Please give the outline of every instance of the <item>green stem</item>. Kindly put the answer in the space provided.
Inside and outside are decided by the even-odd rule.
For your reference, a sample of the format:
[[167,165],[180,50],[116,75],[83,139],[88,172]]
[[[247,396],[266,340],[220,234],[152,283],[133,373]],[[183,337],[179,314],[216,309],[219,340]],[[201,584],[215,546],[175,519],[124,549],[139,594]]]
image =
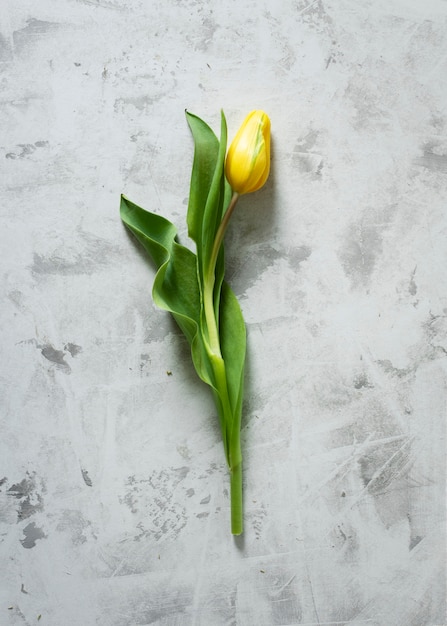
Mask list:
[[230,218],[235,207],[239,196],[236,192],[234,192],[228,207],[217,230],[207,270],[205,274],[203,298],[204,298],[204,308],[206,324],[208,332],[208,341],[212,353],[221,358],[220,343],[218,328],[214,307],[214,300],[215,270],[218,256]]
[[[237,193],[233,193],[231,200],[218,228],[213,245],[209,263],[205,276],[203,291],[203,300],[205,317],[207,332],[207,339],[210,352],[210,358],[215,376],[217,389],[220,391],[224,414],[227,418],[227,423],[231,418],[232,412],[228,393],[225,363],[222,356],[220,345],[220,340],[218,326],[218,322],[214,308],[214,298],[215,270],[218,256],[230,218],[239,197]],[[226,451],[228,458],[228,451]]]
[[235,467],[230,468],[230,491],[231,513],[231,531],[233,535],[240,535],[243,531],[243,513],[242,490],[242,463],[240,462]]
[[204,273],[203,300],[209,355],[215,378],[215,384],[218,391],[222,409],[221,423],[223,434],[225,452],[230,471],[231,530],[234,535],[242,534],[243,526],[242,495],[242,471],[240,447],[240,432],[231,433],[236,417],[233,413],[228,391],[226,367],[221,351],[217,316],[214,305],[215,271],[218,257],[230,219],[237,202],[239,195],[234,192],[232,198],[217,230],[207,269]]
[[214,274],[218,256],[220,248],[222,244],[228,224],[237,202],[240,194],[233,192],[230,202],[226,211],[222,219],[216,234],[210,259],[209,270]]

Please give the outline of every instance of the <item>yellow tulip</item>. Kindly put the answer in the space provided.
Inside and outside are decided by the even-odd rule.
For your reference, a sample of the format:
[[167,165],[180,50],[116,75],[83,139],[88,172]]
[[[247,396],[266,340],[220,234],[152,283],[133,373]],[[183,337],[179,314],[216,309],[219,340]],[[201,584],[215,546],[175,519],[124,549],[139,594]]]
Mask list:
[[227,179],[233,191],[238,194],[245,194],[259,190],[267,180],[270,169],[270,120],[266,113],[260,110],[255,110],[248,114],[231,144],[226,157],[225,172]]

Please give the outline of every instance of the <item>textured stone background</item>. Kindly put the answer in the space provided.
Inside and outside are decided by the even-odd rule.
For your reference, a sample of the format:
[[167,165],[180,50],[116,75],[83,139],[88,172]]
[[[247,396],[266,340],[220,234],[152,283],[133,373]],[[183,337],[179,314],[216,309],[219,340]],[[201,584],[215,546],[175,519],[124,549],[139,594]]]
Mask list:
[[[179,626],[348,625],[413,626],[445,624],[445,476],[447,88],[447,0],[237,0],[225,2],[197,0],[3,0],[0,15],[1,325],[0,560],[0,625],[94,626],[160,625]],[[193,148],[183,109],[197,113],[218,130],[220,107],[227,113],[230,136],[251,108],[263,108],[270,114],[273,128],[272,176],[264,190],[241,201],[228,236],[228,278],[241,302],[247,323],[249,346],[244,423],[246,533],[237,542],[230,536],[227,476],[212,399],[191,368],[187,345],[172,321],[150,303],[153,268],[119,222],[119,193],[177,223],[182,240]]]

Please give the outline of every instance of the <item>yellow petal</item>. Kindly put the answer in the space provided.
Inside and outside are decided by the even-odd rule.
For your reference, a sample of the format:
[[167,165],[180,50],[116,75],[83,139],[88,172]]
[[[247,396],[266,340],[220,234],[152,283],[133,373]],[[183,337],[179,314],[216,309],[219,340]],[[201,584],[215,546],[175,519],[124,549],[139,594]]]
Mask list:
[[265,183],[268,177],[270,168],[270,120],[266,113],[260,110],[255,110],[248,114],[238,131],[227,153],[225,169],[227,179],[234,192],[240,194],[251,193],[261,188]]

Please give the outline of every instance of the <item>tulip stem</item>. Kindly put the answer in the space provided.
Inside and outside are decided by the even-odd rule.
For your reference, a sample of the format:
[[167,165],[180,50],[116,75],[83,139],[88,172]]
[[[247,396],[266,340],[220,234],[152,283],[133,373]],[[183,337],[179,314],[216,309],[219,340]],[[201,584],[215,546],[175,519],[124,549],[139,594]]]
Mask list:
[[240,195],[234,192],[228,207],[223,217],[216,233],[204,283],[204,308],[207,330],[208,328],[208,340],[212,353],[221,358],[220,343],[217,320],[215,315],[213,295],[215,282],[215,270],[218,256],[225,234],[228,224],[237,202]]
[[234,192],[227,209],[220,223],[215,236],[208,266],[205,275],[203,293],[203,301],[206,329],[206,342],[210,360],[214,374],[214,381],[220,402],[220,419],[226,457],[230,472],[231,529],[233,534],[238,535],[242,533],[243,526],[242,517],[242,473],[239,429],[235,430],[235,424],[239,423],[231,405],[228,389],[226,365],[221,351],[219,331],[214,304],[215,271],[218,257],[230,219],[239,197],[238,193]]
[[218,254],[224,238],[228,225],[230,219],[239,198],[239,194],[234,191],[228,207],[223,217],[216,233],[210,260],[209,272],[214,274],[217,261]]
[[230,491],[231,513],[231,531],[233,535],[240,535],[243,531],[243,513],[242,490],[242,464],[238,463],[235,467],[230,468]]

